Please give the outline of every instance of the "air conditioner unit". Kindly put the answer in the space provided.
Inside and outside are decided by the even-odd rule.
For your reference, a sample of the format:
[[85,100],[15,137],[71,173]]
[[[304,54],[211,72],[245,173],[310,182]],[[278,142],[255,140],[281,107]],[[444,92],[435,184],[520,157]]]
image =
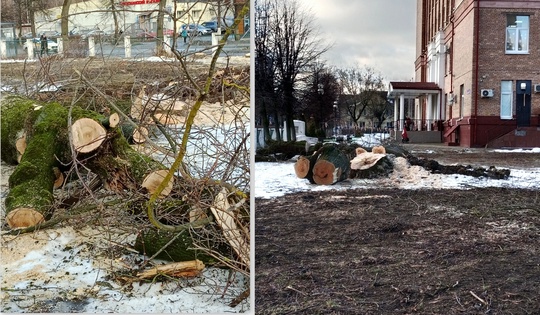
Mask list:
[[486,98],[493,97],[494,95],[494,90],[492,89],[482,89],[481,92],[481,96],[482,98]]
[[536,93],[540,93],[540,84],[536,84],[535,86],[534,84],[534,92]]

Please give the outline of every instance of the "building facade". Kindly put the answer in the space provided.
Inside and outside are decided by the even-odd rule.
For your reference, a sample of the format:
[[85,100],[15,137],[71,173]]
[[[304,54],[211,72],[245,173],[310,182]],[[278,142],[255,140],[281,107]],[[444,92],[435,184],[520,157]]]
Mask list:
[[[176,0],[168,0],[165,5],[165,13],[163,28],[171,30],[175,29],[179,34],[182,24],[200,24],[207,21],[216,20],[219,15],[228,21],[232,21],[235,15],[235,11],[240,9],[246,2],[245,0],[227,1]],[[134,36],[142,31],[153,32],[157,31],[157,20],[160,0],[120,0],[115,5],[119,29],[127,35]],[[115,26],[112,12],[99,1],[85,1],[70,5],[69,30],[93,30],[98,29],[110,33],[114,33]],[[36,32],[52,30],[60,32],[61,28],[61,15],[62,7],[56,7],[43,12],[35,13]],[[238,31],[243,34],[244,25],[242,24]]]
[[[415,108],[404,110],[412,115],[419,131],[439,132],[441,141],[448,144],[469,147],[492,146],[518,146],[523,147],[540,146],[540,0],[519,0],[509,1],[487,0],[417,0],[417,30],[415,70],[415,83],[404,87],[404,82],[392,82],[390,87],[392,96],[398,105],[403,98],[415,98]],[[398,123],[405,118],[400,116]]]

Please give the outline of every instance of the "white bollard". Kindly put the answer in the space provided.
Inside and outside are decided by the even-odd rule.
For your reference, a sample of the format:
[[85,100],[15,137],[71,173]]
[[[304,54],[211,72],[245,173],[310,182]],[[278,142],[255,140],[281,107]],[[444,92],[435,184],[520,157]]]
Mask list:
[[0,42],[0,58],[3,59],[7,59],[7,45],[6,41],[2,40]]
[[217,49],[217,44],[218,46],[220,39],[221,41],[222,36],[220,32],[221,30],[221,28],[218,28],[218,32],[214,32],[211,34],[212,48],[212,54],[214,54],[215,53]]
[[131,58],[131,47],[130,36],[125,36],[124,39],[125,57],[127,58]]
[[34,60],[35,57],[34,52],[34,45],[33,40],[34,39],[30,38],[26,40],[27,49],[28,59],[30,60]]
[[57,40],[58,48],[58,55],[63,57],[64,54],[63,53],[64,50],[63,45],[63,40],[62,38],[58,38]]
[[92,36],[88,38],[89,46],[89,56],[91,57],[95,57],[96,53],[95,45],[95,41],[93,36]]
[[163,42],[164,50],[168,56],[169,54],[170,56],[171,52],[172,38],[168,35],[164,35],[164,40]]

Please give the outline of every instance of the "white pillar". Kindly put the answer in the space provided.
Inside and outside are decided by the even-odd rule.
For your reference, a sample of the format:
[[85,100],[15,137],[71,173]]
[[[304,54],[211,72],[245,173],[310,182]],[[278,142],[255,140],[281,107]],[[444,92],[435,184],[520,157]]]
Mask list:
[[171,37],[168,35],[164,35],[163,46],[164,50],[167,55],[170,55],[171,53]]
[[95,57],[96,53],[95,45],[95,41],[93,36],[92,36],[88,38],[89,46],[89,56],[91,57]]
[[58,55],[62,56],[64,55],[63,52],[64,51],[63,44],[63,40],[61,37],[57,39],[58,49]]
[[432,130],[431,125],[433,121],[433,94],[428,94],[427,97],[427,104],[426,115],[427,131],[431,131]]
[[7,59],[7,46],[6,41],[2,40],[0,42],[0,58],[5,59]]
[[217,46],[222,37],[221,33],[219,33],[220,31],[220,29],[218,29],[218,32],[214,32],[211,34],[212,46],[212,54],[214,54],[217,49]]
[[398,107],[399,99],[395,98],[397,99],[394,99],[394,125],[395,139],[397,139],[397,137],[399,126],[398,109]]
[[131,58],[132,53],[131,52],[131,47],[130,36],[125,36],[124,39],[125,57],[127,58]]
[[34,60],[35,57],[34,52],[34,45],[33,40],[34,39],[30,38],[26,40],[27,49],[28,57],[29,60]]
[[399,121],[399,131],[402,131],[404,128],[405,110],[404,112],[405,99],[404,94],[401,94],[400,97],[399,112],[400,110]]

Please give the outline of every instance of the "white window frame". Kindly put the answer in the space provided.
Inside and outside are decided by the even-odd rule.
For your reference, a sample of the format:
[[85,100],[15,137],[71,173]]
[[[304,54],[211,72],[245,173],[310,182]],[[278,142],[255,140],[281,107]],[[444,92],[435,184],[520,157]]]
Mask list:
[[[527,15],[507,14],[507,24],[505,32],[505,54],[529,54],[530,23],[530,17]],[[515,17],[516,23],[509,25],[509,21],[511,17]]]
[[513,81],[503,80],[501,82],[501,86],[500,109],[500,118],[504,120],[508,120],[513,119]]

